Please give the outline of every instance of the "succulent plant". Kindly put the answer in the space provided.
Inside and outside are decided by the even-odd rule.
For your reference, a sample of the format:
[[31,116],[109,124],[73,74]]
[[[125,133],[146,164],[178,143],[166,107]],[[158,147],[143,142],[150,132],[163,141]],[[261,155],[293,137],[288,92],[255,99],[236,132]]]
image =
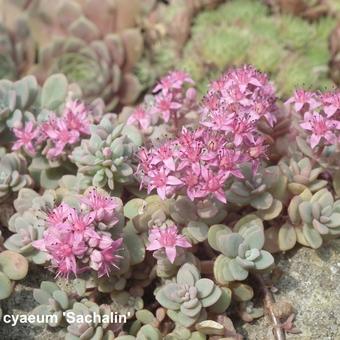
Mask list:
[[41,51],[40,58],[40,63],[48,69],[48,74],[59,72],[65,74],[70,81],[78,84],[82,90],[82,94],[86,100],[90,101],[100,96],[104,99],[107,105],[107,110],[112,110],[118,103],[125,104],[131,104],[136,100],[140,93],[141,89],[137,78],[131,73],[123,70],[126,60],[138,59],[140,53],[137,49],[142,49],[142,39],[138,30],[132,29],[125,32],[123,38],[117,35],[109,35],[102,41],[94,41],[89,44],[87,41],[75,38],[64,39],[54,42],[53,45]]
[[112,300],[111,306],[116,310],[119,310],[121,314],[126,315],[128,319],[132,318],[135,314],[135,312],[143,309],[144,305],[144,303],[142,297],[138,296],[134,296],[129,293],[125,291],[121,292],[111,292],[110,296]]
[[39,289],[33,289],[33,297],[39,304],[32,312],[33,314],[38,315],[51,315],[50,319],[47,320],[50,327],[57,327],[61,325],[65,324],[65,318],[63,313],[71,307],[74,301],[69,297],[67,293],[59,288],[56,283],[48,281],[42,281]]
[[157,43],[152,42],[149,47],[146,42],[146,47],[142,56],[140,60],[136,64],[133,70],[135,75],[138,79],[143,90],[146,90],[152,87],[160,76],[164,75],[171,70],[176,61],[179,60],[178,53],[175,46],[167,39],[163,40],[162,40],[155,42]]
[[46,212],[53,208],[56,200],[56,196],[54,191],[45,191],[43,195],[39,196],[35,191],[31,189],[24,188],[19,191],[18,198],[13,202],[17,212],[10,218],[8,228],[14,234],[7,238],[4,245],[8,249],[19,252],[29,260],[37,264],[42,264],[47,261],[47,257],[45,253],[32,246],[32,242],[41,239],[45,230],[45,226]]
[[253,175],[251,165],[244,165],[241,169],[244,178],[233,182],[230,188],[227,192],[227,196],[229,201],[239,206],[243,207],[249,205],[255,209],[257,209],[260,217],[266,220],[270,220],[278,216],[282,209],[282,204],[280,200],[281,196],[284,194],[286,186],[286,181],[280,174],[280,169],[276,166],[270,166],[266,168],[258,170],[254,177]]
[[[184,72],[175,71],[159,81],[155,89],[160,93],[145,98],[145,108],[156,108],[161,125],[151,119],[154,112],[150,109],[150,130],[144,129],[144,113],[127,106],[119,114],[105,113],[104,102],[101,98],[83,104],[77,84],[70,84],[63,74],[52,74],[40,88],[34,78],[28,77],[15,83],[0,81],[1,106],[0,159],[0,196],[0,300],[11,295],[15,282],[27,275],[28,261],[57,272],[55,282],[44,281],[32,293],[39,305],[32,312],[36,315],[52,315],[46,323],[66,339],[119,340],[214,340],[241,339],[226,313],[250,323],[267,311],[257,305],[258,291],[252,285],[255,278],[267,299],[269,292],[264,286],[271,277],[275,277],[273,252],[292,250],[296,243],[318,249],[324,241],[340,236],[340,169],[338,158],[338,122],[340,113],[339,90],[323,93],[298,90],[283,106],[266,76],[249,65],[229,71],[211,86],[201,105],[197,101],[191,78]],[[323,38],[315,37],[315,45],[323,41],[332,20],[325,18],[317,23],[300,22],[299,18],[277,16],[277,24],[265,11],[261,4],[243,0],[241,4],[231,1],[220,7],[220,12],[204,12],[192,29],[203,41],[211,28],[216,33],[213,38],[222,42],[230,27],[220,24],[241,18],[236,29],[242,32],[249,23],[264,35],[260,38],[267,42],[274,40],[280,56],[283,48],[290,61],[292,51],[310,50],[313,42],[306,43],[306,31],[313,35],[314,28]],[[63,2],[60,12],[65,14],[59,33],[63,42],[67,40],[67,29],[73,26],[72,35],[87,33],[81,39],[100,27],[98,39],[105,40],[109,18],[99,9],[104,22],[94,21],[95,0]],[[218,72],[218,67],[224,67],[223,53],[234,53],[227,44],[201,53],[208,60],[203,71]],[[58,123],[63,123],[62,135],[40,143],[32,129],[49,129],[53,136]],[[46,5],[42,0],[21,1],[27,8],[27,14],[39,18]],[[219,0],[191,0],[185,3],[174,2],[194,12],[203,5],[216,4]],[[102,7],[115,3],[118,9],[126,8],[133,27],[137,12],[129,12],[131,4],[123,0],[107,1]],[[157,6],[156,0],[143,1],[144,13],[150,14]],[[150,105],[159,94],[170,97],[158,107]],[[266,64],[273,56],[270,47],[257,62]],[[76,142],[65,142],[71,129],[78,130]],[[190,118],[176,121],[176,108]],[[250,36],[239,44],[255,48]],[[195,103],[185,112],[185,99]],[[78,120],[65,118],[70,109]],[[119,322],[112,322],[112,316],[125,315]],[[187,32],[178,32],[173,39],[186,37]],[[313,66],[323,56],[313,55]],[[275,62],[268,63],[275,76]],[[13,145],[10,132],[17,137]],[[198,56],[193,54],[191,62],[195,63]],[[138,180],[148,189],[138,187]],[[167,10],[179,13],[170,5]],[[8,153],[10,146],[17,153]],[[30,142],[36,149],[29,151]],[[48,134],[39,131],[40,138]],[[203,21],[207,30],[201,28]]]
[[[176,48],[179,49],[183,46],[188,39],[190,34],[190,26],[196,14],[201,11],[207,9],[211,9],[218,6],[224,0],[190,0],[184,3],[180,0],[175,0],[171,3],[171,7],[166,4],[161,2],[156,6],[154,6],[149,19],[153,24],[157,23],[163,27],[169,37],[176,42]],[[179,22],[184,26],[180,33],[177,29]]]
[[145,200],[140,198],[136,198],[126,203],[124,207],[124,215],[131,220],[134,227],[138,232],[145,232],[154,225],[159,225],[164,222],[169,214],[169,200],[164,201],[160,199],[159,195],[149,195]]
[[[136,0],[127,3],[122,0],[115,1],[114,3],[108,0],[104,1],[99,9],[95,0],[90,0],[85,2],[72,0],[68,1],[62,0],[58,0],[51,4],[46,4],[45,1],[37,0],[15,0],[11,3],[25,11],[33,22],[30,23],[33,29],[33,34],[35,39],[40,45],[44,45],[50,41],[52,35],[61,36],[66,36],[72,33],[82,33],[86,35],[90,31],[96,30],[96,36],[102,37],[109,33],[123,30],[135,26],[138,20],[138,15],[141,10],[141,4]],[[93,39],[93,34],[89,36]]]
[[[42,1],[39,9],[35,11],[36,17],[32,24],[33,26],[38,19],[40,11],[40,17],[45,16],[46,25],[40,19],[40,30],[34,29],[35,37],[40,43],[39,58],[38,63],[33,71],[41,83],[52,73],[64,73],[69,81],[76,83],[80,86],[84,99],[91,101],[98,97],[102,97],[106,104],[107,110],[111,110],[118,104],[132,104],[140,94],[141,87],[138,80],[131,71],[141,56],[144,47],[142,34],[139,29],[135,27],[140,5],[136,0],[126,4],[122,1],[114,2],[104,1],[99,12],[95,1],[88,1],[81,4],[76,1],[58,1],[55,5],[55,12],[59,14],[52,18],[49,9]],[[48,36],[47,31],[52,35],[52,39]]]
[[294,195],[298,195],[304,191],[307,187],[312,193],[320,190],[327,185],[327,180],[318,179],[319,175],[324,171],[321,167],[313,167],[311,162],[309,158],[305,157],[297,161],[294,158],[290,158],[288,164],[288,160],[280,160],[279,165],[280,169],[284,175],[288,178],[288,190]]
[[324,188],[313,194],[307,189],[303,191],[300,195],[296,196],[292,199],[288,208],[289,217],[295,228],[297,240],[300,244],[314,248],[319,248],[322,244],[324,238],[335,237],[340,234],[340,200],[335,201],[331,193],[328,189]]
[[[50,72],[58,70],[80,85],[86,98],[93,96],[98,92],[105,100],[109,110],[119,102],[123,104],[135,101],[136,97],[142,89],[147,89],[153,85],[156,79],[174,66],[179,54],[179,43],[183,44],[190,31],[190,26],[194,17],[201,9],[215,7],[221,0],[174,2],[169,7],[160,1],[151,2],[134,0],[127,3],[121,0],[113,2],[105,0],[99,10],[94,1],[79,2],[74,0],[70,1],[59,0],[55,2],[52,9],[41,0],[31,1],[25,5],[19,4],[29,14],[32,31],[35,39],[40,47],[41,65],[37,65],[34,71],[42,81]],[[182,17],[181,25],[186,27],[179,32],[176,28],[176,17]],[[93,76],[100,74],[100,79]],[[54,17],[50,13],[58,13]],[[93,67],[98,71],[93,73]]]
[[81,174],[75,175],[68,175],[70,174],[62,176],[58,182],[58,186],[55,190],[58,197],[63,197],[63,199],[67,201],[67,197],[73,198],[73,197],[83,193],[85,192],[87,188],[91,186],[91,181],[87,178]]
[[[136,64],[135,73],[145,89],[154,85],[155,81],[160,77],[176,66],[177,62],[179,62],[181,53],[187,41],[190,36],[192,23],[199,12],[217,7],[224,0],[190,0],[184,2],[180,0],[173,0],[170,5],[163,1],[144,1],[142,5],[143,14],[141,18],[141,23],[144,33],[145,48],[141,60]],[[182,26],[181,30],[178,30],[178,25]]]
[[[7,12],[7,18],[11,17],[13,23],[7,23],[5,19],[0,25],[0,42],[1,46],[0,57],[0,79],[7,79],[13,81],[19,78],[30,68],[34,61],[35,56],[35,52],[30,30],[27,21],[23,15],[18,17],[10,12]],[[2,11],[7,10],[3,8]]]
[[31,107],[37,98],[38,92],[38,86],[36,80],[33,76],[27,76],[15,82],[4,79],[0,80],[0,134],[7,128],[20,127],[22,116],[29,116],[26,118],[31,118],[32,114],[26,113]]
[[233,230],[224,225],[217,225],[213,226],[209,229],[208,240],[211,247],[222,254],[218,256],[214,263],[214,272],[215,278],[219,283],[224,284],[235,281],[240,281],[244,280],[248,277],[249,271],[262,271],[271,267],[274,263],[274,259],[270,253],[262,249],[265,241],[264,228],[261,220],[254,215],[247,215],[237,222]]
[[[67,332],[65,339],[69,340],[84,339],[114,339],[113,331],[110,329],[111,325],[109,320],[111,316],[110,314],[114,312],[109,305],[101,305],[99,306],[95,303],[84,298],[81,302],[75,302],[72,307],[65,312],[65,317],[67,321],[68,319],[70,324],[67,328]],[[102,317],[102,322],[98,321],[98,317],[98,316]],[[106,315],[106,319],[105,321],[104,315]]]
[[175,323],[178,323],[185,327],[190,327],[199,320],[203,320],[206,316],[206,312],[205,308],[212,307],[218,303],[222,295],[222,291],[212,280],[203,278],[200,277],[200,273],[194,265],[186,263],[178,271],[175,282],[171,282],[160,288],[156,295],[156,300],[164,307],[168,309],[167,314]]
[[128,184],[133,182],[133,178],[132,157],[137,148],[142,142],[142,137],[139,131],[134,126],[125,126],[111,121],[109,117],[104,117],[98,125],[92,127],[91,134],[91,138],[82,140],[81,145],[74,150],[71,156],[72,161],[78,166],[78,171],[86,176],[91,177],[93,185],[100,187],[106,187],[112,190],[115,188],[115,183],[119,183]]
[[[191,37],[183,50],[183,56],[178,63],[193,76],[194,80],[199,84],[199,88],[204,89],[208,80],[213,78],[223,70],[232,65],[241,65],[245,63],[251,63],[263,71],[271,73],[273,79],[278,86],[279,95],[289,96],[297,84],[305,84],[308,88],[319,89],[326,87],[331,87],[334,83],[329,79],[328,70],[329,52],[327,51],[328,37],[336,22],[332,17],[321,17],[318,22],[310,23],[303,19],[288,14],[270,15],[264,3],[245,0],[240,1],[230,1],[221,5],[217,9],[203,12],[197,16],[193,24]],[[333,69],[336,74],[336,62]]]
[[14,153],[10,153],[4,155],[0,157],[0,203],[8,199],[13,193],[17,193],[21,188],[33,186],[33,180],[27,171],[27,164],[25,158],[19,154]]
[[7,146],[13,139],[13,134],[9,131],[14,128],[23,128],[26,123],[38,120],[44,120],[46,115],[52,110],[56,112],[64,105],[71,85],[70,85],[64,75],[59,74],[55,74],[45,80],[43,87],[39,87],[36,79],[33,75],[26,76],[19,80],[12,82],[6,79],[0,79],[0,134],[4,145]]
[[[121,273],[122,269],[122,268],[117,272],[118,273],[112,274],[108,277],[104,276],[96,279],[96,284],[99,292],[108,293],[122,291],[126,288],[126,285],[128,280],[131,276],[131,272],[129,271],[130,267],[128,263],[128,270],[125,271],[127,272]],[[124,259],[125,259],[124,263],[129,261],[128,260],[128,256],[127,257],[124,253]]]
[[11,282],[21,280],[27,275],[28,271],[28,263],[26,259],[21,255],[12,251],[7,250],[0,252],[0,300],[8,298],[11,294],[15,285]]

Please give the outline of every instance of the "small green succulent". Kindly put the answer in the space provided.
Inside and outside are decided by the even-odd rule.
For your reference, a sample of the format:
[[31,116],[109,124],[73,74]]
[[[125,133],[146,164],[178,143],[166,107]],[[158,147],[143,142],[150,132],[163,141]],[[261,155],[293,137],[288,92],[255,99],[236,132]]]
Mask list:
[[41,196],[31,189],[24,188],[19,191],[18,198],[13,202],[17,212],[10,218],[8,228],[14,234],[7,238],[4,245],[7,249],[13,250],[18,252],[24,256],[29,260],[37,264],[42,264],[46,262],[47,258],[45,253],[32,246],[32,242],[42,238],[45,226],[46,213],[53,208],[56,201],[56,195],[54,191],[45,191],[43,195]]
[[[37,0],[35,5],[31,3],[27,5],[30,9],[27,14],[31,18],[33,35],[37,41],[39,50],[37,66],[32,70],[39,78],[43,80],[53,73],[63,73],[70,82],[78,84],[82,92],[84,100],[88,102],[98,97],[102,98],[106,104],[106,108],[109,112],[118,105],[129,105],[134,103],[138,97],[142,88],[137,77],[133,74],[133,69],[143,52],[144,48],[144,39],[140,28],[136,25],[140,18],[142,5],[139,1],[133,0],[127,3],[123,1],[103,1],[99,9],[96,2],[92,0],[83,2],[73,0],[58,2],[52,11],[43,1]],[[50,36],[52,31],[52,40]]]
[[27,275],[28,271],[28,261],[21,255],[12,251],[6,250],[1,252],[0,253],[0,300],[8,298],[11,294],[13,290],[14,286],[12,281],[16,281],[21,280]]
[[[119,272],[114,274],[112,273],[109,277],[105,276],[104,276],[100,278],[96,278],[96,284],[98,288],[98,291],[105,293],[110,293],[114,291],[123,291],[125,288],[128,280],[131,275],[131,271],[127,271],[127,273],[120,273],[121,269],[121,267]],[[128,257],[123,254],[125,261],[124,259],[124,264],[128,262]]]
[[143,89],[148,89],[153,86],[159,76],[167,73],[174,65],[174,61],[178,60],[178,56],[176,52],[176,47],[168,40],[163,40],[153,44],[148,48],[144,49],[144,53],[142,58],[138,61],[134,68],[134,73],[137,77]]
[[309,158],[305,157],[297,161],[293,157],[288,160],[280,160],[279,165],[280,169],[284,175],[288,178],[288,189],[292,194],[297,195],[301,194],[307,187],[312,193],[320,190],[327,185],[327,180],[318,179],[319,175],[324,171],[321,167],[313,167],[311,162]]
[[[67,333],[65,337],[66,340],[88,339],[95,340],[114,339],[114,334],[110,327],[110,319],[111,313],[115,313],[109,305],[102,305],[98,306],[95,302],[90,301],[84,298],[81,302],[75,302],[72,307],[65,312],[66,321],[72,322],[67,328]],[[102,322],[98,321],[98,316],[101,316]]]
[[64,76],[60,74],[54,74],[47,78],[42,87],[39,86],[36,78],[31,75],[26,76],[21,79],[14,82],[4,79],[0,79],[0,135],[2,140],[5,145],[9,143],[12,139],[12,135],[9,131],[13,128],[21,128],[25,122],[31,121],[42,120],[50,110],[57,111],[64,105],[69,89],[69,84]]
[[262,271],[271,267],[274,263],[274,259],[270,253],[262,249],[265,242],[264,228],[261,219],[253,215],[248,215],[239,220],[233,230],[224,225],[215,225],[209,228],[208,240],[211,247],[222,254],[218,256],[214,263],[214,272],[215,278],[219,283],[224,284],[235,281],[242,281],[246,279],[250,271]]
[[249,205],[258,211],[259,216],[266,220],[270,220],[278,216],[282,209],[282,204],[279,198],[284,193],[286,184],[285,180],[280,175],[280,169],[276,166],[271,166],[261,169],[260,168],[254,176],[252,172],[251,165],[247,164],[240,169],[244,177],[242,180],[234,181],[227,193],[228,200],[233,203],[241,207]]
[[11,29],[3,24],[0,24],[0,42],[1,46],[0,57],[0,79],[7,79],[13,81],[17,79],[31,67],[34,61],[35,53],[30,30],[25,16],[20,16],[15,22]]
[[[97,40],[89,43],[76,37],[62,38],[52,44],[41,51],[40,56],[40,64],[48,67],[47,74],[57,73],[61,73],[65,74],[70,82],[76,83],[81,87],[84,98],[90,101],[100,96],[107,102],[107,110],[111,110],[119,103],[126,104],[130,104],[134,102],[140,93],[140,85],[137,78],[131,73],[124,72],[123,65],[127,58],[138,60],[143,46],[142,37],[138,29],[125,30],[123,38],[117,34],[106,35],[105,40]],[[113,47],[116,54],[112,53]],[[130,45],[135,44],[134,48]]]
[[63,313],[71,307],[74,301],[70,298],[66,292],[62,290],[53,282],[43,281],[40,285],[40,289],[33,289],[33,297],[40,305],[33,309],[32,314],[39,315],[48,315],[52,316],[48,319],[46,319],[47,323],[50,327],[57,327],[65,324],[65,319]]
[[111,292],[110,296],[112,300],[111,306],[114,307],[115,310],[119,310],[121,314],[127,315],[127,319],[128,319],[132,318],[135,314],[136,311],[142,310],[144,306],[144,302],[142,298],[139,296],[134,296],[128,292],[126,291],[122,291],[124,292]]
[[182,234],[186,236],[187,236],[190,240],[192,244],[197,244],[206,240],[207,240],[208,236],[209,227],[208,226],[205,222],[198,220],[196,221],[190,221],[184,229],[183,227]]
[[[248,0],[233,0],[221,4],[217,9],[204,11],[196,17],[192,27],[191,36],[184,48],[180,62],[181,68],[191,73],[199,89],[205,89],[205,85],[218,74],[229,67],[249,63],[254,65],[263,71],[271,73],[274,81],[278,86],[278,93],[285,97],[290,96],[293,90],[298,85],[320,90],[325,86],[335,86],[329,76],[328,63],[330,59],[330,54],[328,50],[328,36],[337,22],[332,16],[322,17],[312,22],[286,14],[270,15],[268,9],[264,3]],[[337,63],[334,58],[332,65],[332,74],[337,74]]]
[[27,164],[26,160],[22,155],[15,153],[8,153],[0,156],[0,203],[8,199],[12,194],[16,194],[19,190],[25,187],[29,187],[33,186],[33,180],[28,173],[27,168]]
[[299,195],[294,197],[291,201],[288,208],[288,214],[296,232],[297,241],[303,245],[312,247],[313,248],[319,248],[323,242],[323,238],[330,238],[340,235],[340,200],[335,201],[331,193],[328,189],[324,188],[313,194],[307,189]]
[[188,252],[181,248],[177,248],[176,258],[174,262],[175,263],[171,263],[167,257],[163,249],[158,250],[153,253],[153,257],[157,260],[156,268],[157,276],[161,278],[169,278],[173,276],[177,273],[179,267],[185,263],[190,263],[196,265],[200,264],[198,260],[192,253]]
[[168,309],[167,314],[173,321],[185,327],[189,327],[200,320],[204,320],[207,316],[205,308],[212,307],[220,302],[222,291],[211,279],[201,278],[200,273],[194,265],[187,263],[186,262],[178,271],[175,282],[168,283],[161,287],[156,294],[156,300],[164,307]]
[[125,216],[131,220],[134,227],[138,232],[146,232],[150,228],[155,225],[159,225],[165,222],[168,216],[170,216],[169,208],[170,200],[163,200],[157,195],[150,195],[143,199],[136,198],[131,200],[125,204],[124,208],[124,212]]
[[90,139],[83,139],[80,146],[75,148],[71,156],[72,161],[76,163],[79,173],[92,178],[92,185],[99,187],[106,187],[111,190],[115,189],[115,183],[127,184],[133,182],[133,178],[132,157],[142,142],[142,137],[140,132],[133,126],[126,126],[112,122],[109,117],[104,117],[99,124],[92,127]]
[[20,127],[21,122],[23,115],[30,119],[33,116],[28,111],[34,103],[37,97],[39,88],[36,80],[34,76],[27,76],[17,81],[13,82],[9,80],[3,79],[0,80],[0,133],[4,131],[7,128]]

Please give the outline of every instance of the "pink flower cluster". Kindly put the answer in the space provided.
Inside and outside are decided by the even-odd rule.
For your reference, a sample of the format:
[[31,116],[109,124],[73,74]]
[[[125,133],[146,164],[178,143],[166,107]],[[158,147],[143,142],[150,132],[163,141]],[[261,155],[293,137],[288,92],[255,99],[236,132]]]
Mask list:
[[134,124],[141,128],[142,131],[146,131],[150,126],[155,126],[161,117],[165,123],[171,122],[178,129],[179,122],[183,117],[187,113],[197,106],[196,97],[196,91],[193,86],[194,82],[185,72],[179,71],[174,71],[162,78],[153,90],[154,96],[154,102],[149,108],[146,104],[138,106],[129,118],[127,122],[129,124]]
[[252,142],[254,141],[252,135],[256,134],[256,125],[259,120],[264,119],[272,127],[276,121],[276,114],[277,110],[275,90],[273,86],[269,81],[267,75],[260,72],[251,66],[246,65],[241,68],[231,69],[220,78],[212,83],[208,92],[203,101],[202,110],[202,124],[215,130],[224,131],[228,133],[235,133],[235,143],[240,144],[245,138]]
[[244,148],[243,144],[238,148],[230,148],[230,141],[227,135],[204,127],[191,132],[183,127],[181,135],[177,139],[166,142],[158,148],[153,148],[149,150],[143,149],[139,150],[139,167],[137,171],[141,179],[141,185],[146,186],[149,194],[155,188],[159,196],[163,199],[170,196],[176,192],[186,194],[192,201],[196,198],[201,199],[207,197],[214,197],[220,201],[226,203],[224,188],[226,181],[233,176],[239,178],[243,177],[239,169],[240,165],[251,160],[256,161],[253,157],[252,148]]
[[179,234],[176,225],[171,225],[166,227],[155,227],[150,230],[148,239],[149,243],[147,247],[147,250],[153,251],[161,249],[164,249],[166,255],[170,262],[174,264],[175,258],[176,260],[177,251],[176,247],[186,248],[190,248],[192,246],[190,242],[183,235]]
[[118,252],[122,244],[122,238],[113,241],[110,233],[99,230],[97,227],[99,223],[104,223],[112,227],[118,223],[117,213],[120,203],[113,198],[102,195],[94,189],[81,199],[83,206],[81,211],[71,207],[64,202],[47,214],[46,228],[42,239],[33,242],[33,246],[42,251],[47,253],[53,268],[57,268],[57,275],[68,277],[72,273],[76,275],[92,268],[94,270],[98,272],[98,276],[108,275],[113,268],[118,268],[118,264],[120,257]]
[[308,140],[311,147],[334,145],[340,141],[340,92],[339,90],[322,93],[316,92],[312,92],[301,90],[297,90],[293,96],[285,104],[292,104],[296,112],[303,116],[303,121],[299,125],[308,133]]
[[40,124],[29,122],[22,129],[14,128],[13,130],[16,140],[12,148],[14,151],[22,149],[33,158],[39,149],[44,148],[43,152],[48,159],[55,159],[60,156],[66,151],[67,147],[72,146],[79,142],[81,137],[90,134],[90,120],[89,113],[84,103],[77,101],[70,101],[66,103],[65,108],[61,117],[57,117],[52,111],[48,120]]
[[194,131],[190,131],[184,128],[177,139],[168,141],[156,148],[139,150],[139,166],[137,172],[141,180],[141,185],[146,186],[149,193],[155,188],[159,196],[163,199],[177,193],[184,193],[192,200],[213,197],[226,204],[225,189],[225,184],[232,177],[243,178],[239,167],[245,163],[251,163],[255,173],[261,160],[265,155],[267,147],[265,138],[258,129],[258,122],[263,119],[272,126],[276,122],[275,114],[277,109],[275,103],[275,93],[266,76],[249,66],[227,72],[220,80],[212,83],[211,87],[202,104],[202,114],[201,127]]

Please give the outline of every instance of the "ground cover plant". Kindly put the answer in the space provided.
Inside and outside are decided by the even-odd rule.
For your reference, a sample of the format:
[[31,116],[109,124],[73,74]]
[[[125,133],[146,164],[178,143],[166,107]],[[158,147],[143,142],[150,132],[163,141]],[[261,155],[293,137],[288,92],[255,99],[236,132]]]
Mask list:
[[[0,27],[0,298],[5,305],[18,283],[33,272],[50,273],[51,280],[38,279],[40,285],[31,290],[36,306],[28,313],[35,316],[53,316],[45,325],[56,337],[68,339],[169,340],[243,340],[236,323],[250,323],[268,314],[274,339],[283,340],[286,333],[300,333],[294,324],[294,310],[278,314],[273,294],[279,271],[276,266],[278,255],[300,247],[321,249],[340,236],[340,91],[336,86],[338,74],[339,34],[333,2],[314,13],[315,3],[307,5],[302,13],[293,11],[283,1],[264,4],[246,0],[229,1],[214,10],[221,0],[175,1],[170,5],[163,1],[103,1],[103,6],[95,12],[97,1],[57,1],[50,13],[43,0],[27,0],[10,3],[11,22]],[[183,20],[183,30],[176,30],[176,18]],[[124,315],[126,319],[111,321],[111,315]]]

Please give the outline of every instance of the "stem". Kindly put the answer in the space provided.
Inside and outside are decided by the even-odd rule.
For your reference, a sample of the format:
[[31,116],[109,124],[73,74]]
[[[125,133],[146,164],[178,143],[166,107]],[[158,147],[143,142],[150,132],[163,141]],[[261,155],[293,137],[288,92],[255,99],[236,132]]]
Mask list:
[[285,333],[280,326],[280,323],[275,314],[273,310],[273,305],[275,302],[274,298],[272,294],[266,285],[264,281],[262,276],[259,274],[255,274],[254,272],[254,276],[258,282],[262,291],[264,296],[263,297],[264,306],[271,319],[274,326],[273,329],[273,333],[275,340],[285,340],[286,338]]

